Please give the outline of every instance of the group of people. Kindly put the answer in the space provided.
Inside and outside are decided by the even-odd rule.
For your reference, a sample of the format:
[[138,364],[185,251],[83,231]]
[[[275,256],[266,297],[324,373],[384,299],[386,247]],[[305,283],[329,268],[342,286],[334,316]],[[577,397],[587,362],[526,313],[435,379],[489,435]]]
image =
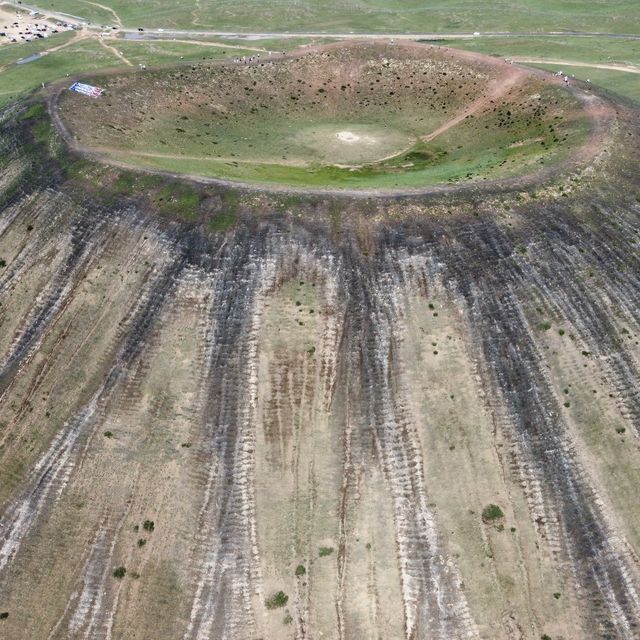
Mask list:
[[[261,58],[259,53],[251,56],[243,56],[234,58],[233,61],[235,63],[245,64],[249,64],[256,61]],[[268,51],[268,56],[272,56],[275,52]],[[279,53],[284,56],[286,52],[283,51]]]
[[[565,75],[562,70],[558,70],[554,75],[558,77],[562,77],[564,83],[568,86],[570,82],[570,80],[569,76]],[[590,84],[590,79],[587,79],[586,82]],[[572,73],[571,78],[575,78],[575,74],[574,76]]]

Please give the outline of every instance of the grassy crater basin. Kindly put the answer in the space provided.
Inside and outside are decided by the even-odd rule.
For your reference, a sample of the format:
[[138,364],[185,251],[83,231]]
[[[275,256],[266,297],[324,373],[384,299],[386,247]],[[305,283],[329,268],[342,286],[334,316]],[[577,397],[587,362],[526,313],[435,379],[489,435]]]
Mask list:
[[65,90],[59,99],[57,109],[78,146],[106,158],[137,167],[244,182],[312,187],[398,189],[507,177],[528,173],[563,159],[584,140],[589,123],[577,99],[559,83],[490,57],[428,45],[371,42],[312,48],[289,57],[264,54],[251,61],[232,61],[92,77],[90,81],[105,88],[105,94],[97,100]]

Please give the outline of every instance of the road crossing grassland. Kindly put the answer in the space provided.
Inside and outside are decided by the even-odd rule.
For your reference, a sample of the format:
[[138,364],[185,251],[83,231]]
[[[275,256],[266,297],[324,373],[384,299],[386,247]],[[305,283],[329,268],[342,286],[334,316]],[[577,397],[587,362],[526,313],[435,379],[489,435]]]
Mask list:
[[[126,65],[120,56],[134,64],[156,65],[217,59],[230,53],[225,47],[242,46],[245,41],[226,37],[220,42],[207,42],[212,35],[198,35],[198,42],[178,41],[193,36],[186,32],[181,35],[167,33],[169,27],[179,25],[165,1],[143,3],[145,7],[153,6],[166,20],[162,25],[171,40],[119,40],[108,38],[112,49],[100,47],[95,41],[86,41],[54,53],[48,53],[47,58],[30,63],[28,69],[15,67],[16,61],[37,52],[49,51],[53,45],[66,44],[73,34],[63,33],[47,40],[3,47],[0,51],[0,106],[13,100],[23,93],[68,74]],[[604,72],[586,66],[592,64],[634,65],[640,68],[640,39],[634,38],[599,36],[549,34],[537,36],[512,33],[501,36],[466,37],[456,39],[452,33],[443,33],[439,37],[447,39],[441,44],[492,55],[528,60],[540,59],[542,53],[545,58],[585,64],[583,68],[574,67],[571,72],[578,78],[591,80],[593,84],[635,100],[640,99],[640,79],[620,72]],[[79,0],[60,0],[47,7],[39,7],[44,11],[62,11],[102,23],[114,22],[114,14],[101,9],[100,5]],[[314,38],[292,38],[290,34],[281,33],[281,40],[273,33],[268,39],[253,33],[251,44],[247,42],[246,51],[236,50],[235,55],[248,54],[255,49],[290,50],[296,46],[313,43]],[[571,25],[559,19],[551,26],[556,29],[582,26],[602,31],[605,27],[616,33],[607,19],[582,20],[581,13]],[[608,8],[613,21],[623,23],[625,32],[634,31],[634,20],[618,20],[617,16],[626,15],[632,3],[625,0]],[[464,24],[457,22],[440,23],[443,2],[431,2],[435,17],[426,27],[435,32],[443,25],[463,31]],[[134,8],[128,3],[114,2],[108,4],[126,27],[129,23],[127,17]],[[507,12],[504,22],[486,27],[504,29],[506,25],[534,30],[540,25],[535,18],[526,23],[514,23]],[[192,29],[221,28],[220,23],[209,25],[198,19],[195,24],[186,24]],[[260,24],[261,28],[286,28],[290,25],[285,21],[276,26],[268,20]],[[346,38],[350,33],[338,33],[338,28],[332,28],[333,36],[327,35],[324,43],[335,37]],[[477,10],[478,0],[463,3],[471,13]],[[600,2],[591,2],[586,5],[593,8],[597,17]],[[423,24],[419,20],[411,24],[413,32]],[[399,9],[389,11],[397,13],[411,4],[406,2]],[[161,34],[142,33],[145,38],[156,37]],[[567,16],[554,4],[553,12]],[[385,25],[386,32],[396,23],[392,21]],[[517,11],[522,2],[515,2],[513,11]],[[93,38],[98,35],[92,31],[84,31]],[[535,65],[547,69],[542,60]],[[327,14],[332,10],[330,5],[326,8]],[[353,33],[354,38],[363,34]],[[395,37],[407,37],[396,33]]]
[[448,0],[395,0],[384,2],[377,0],[329,0],[319,3],[312,0],[300,0],[293,11],[289,1],[246,0],[240,3],[233,0],[220,0],[215,3],[197,3],[194,8],[193,1],[148,0],[143,2],[132,2],[128,0],[106,0],[102,5],[84,0],[52,0],[42,9],[52,9],[83,17],[94,23],[112,25],[116,16],[127,27],[192,28],[249,31],[304,31],[310,28],[321,31],[422,32],[483,31],[559,31],[566,30],[605,31],[613,33],[640,32],[640,24],[637,19],[637,2],[633,0],[590,0],[578,3],[567,0],[539,0],[534,3],[527,0],[511,0],[507,3],[501,3],[499,11],[486,11],[487,0],[461,0],[453,4]]

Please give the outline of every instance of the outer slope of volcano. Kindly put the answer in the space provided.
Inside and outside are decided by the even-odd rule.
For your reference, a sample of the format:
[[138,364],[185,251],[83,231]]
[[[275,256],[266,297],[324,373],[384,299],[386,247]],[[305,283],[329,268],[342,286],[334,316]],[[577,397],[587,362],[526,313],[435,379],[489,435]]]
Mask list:
[[588,119],[578,99],[558,83],[503,61],[438,47],[412,44],[362,43],[315,48],[294,56],[273,56],[222,64],[209,64],[91,78],[106,90],[106,96],[96,101],[71,92],[63,92],[58,103],[59,114],[77,145],[113,161],[188,174],[248,181],[315,187],[409,189],[441,183],[497,178],[534,172],[565,157],[583,141]]

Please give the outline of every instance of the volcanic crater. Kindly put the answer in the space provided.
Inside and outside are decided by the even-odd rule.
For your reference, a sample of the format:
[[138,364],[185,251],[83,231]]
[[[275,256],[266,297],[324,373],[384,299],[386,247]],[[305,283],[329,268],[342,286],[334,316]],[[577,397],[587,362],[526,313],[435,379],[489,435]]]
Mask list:
[[429,45],[371,42],[310,48],[293,55],[256,58],[90,78],[106,90],[98,101],[65,90],[58,100],[58,111],[75,146],[109,161],[172,172],[244,182],[344,189],[418,189],[436,184],[498,179],[533,173],[565,159],[583,143],[589,129],[589,117],[579,97],[551,78],[500,60]]

